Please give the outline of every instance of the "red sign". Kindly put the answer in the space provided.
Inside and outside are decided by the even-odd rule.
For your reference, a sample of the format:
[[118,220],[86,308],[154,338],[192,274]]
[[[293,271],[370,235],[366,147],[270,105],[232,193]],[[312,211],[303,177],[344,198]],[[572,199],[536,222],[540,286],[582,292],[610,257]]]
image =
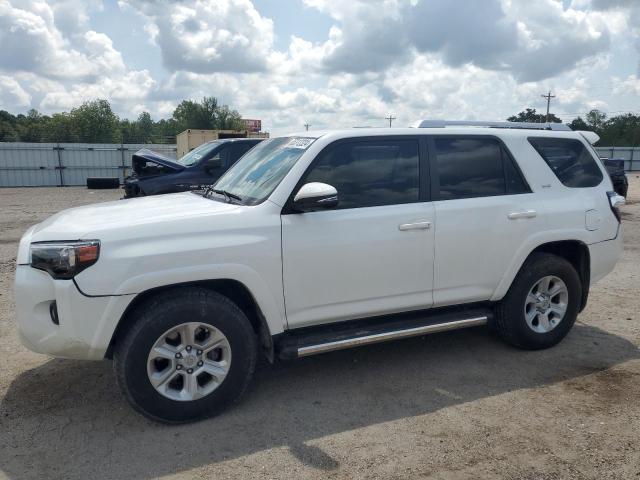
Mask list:
[[260,132],[261,130],[261,120],[253,119],[243,119],[244,124],[245,122],[245,127],[247,131],[254,132]]

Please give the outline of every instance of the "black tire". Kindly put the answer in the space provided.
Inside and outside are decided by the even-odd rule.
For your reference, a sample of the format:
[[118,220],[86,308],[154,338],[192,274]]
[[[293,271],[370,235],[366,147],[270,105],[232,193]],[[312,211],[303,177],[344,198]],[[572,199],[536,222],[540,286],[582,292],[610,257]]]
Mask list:
[[[552,347],[561,341],[568,333],[575,322],[579,311],[582,295],[582,288],[580,278],[574,267],[564,258],[548,253],[534,253],[527,260],[518,273],[506,295],[496,308],[494,327],[500,337],[507,342],[519,348],[534,350]],[[568,305],[564,316],[555,328],[545,333],[538,333],[527,325],[524,311],[526,298],[531,288],[542,278],[550,275],[558,277],[565,283],[568,291]]]
[[88,177],[87,180],[87,189],[116,189],[120,188],[120,182],[118,177]]
[[[150,418],[167,423],[182,423],[218,414],[241,397],[250,383],[255,367],[257,355],[257,339],[249,321],[244,313],[228,298],[206,288],[190,287],[164,292],[143,302],[130,313],[132,321],[116,343],[114,353],[114,368],[117,382],[125,396],[135,409]],[[232,351],[229,371],[219,386],[205,397],[191,401],[181,401],[168,398],[158,392],[152,385],[147,374],[147,361],[149,353],[156,340],[173,327],[188,322],[202,322],[213,326],[226,336]]]

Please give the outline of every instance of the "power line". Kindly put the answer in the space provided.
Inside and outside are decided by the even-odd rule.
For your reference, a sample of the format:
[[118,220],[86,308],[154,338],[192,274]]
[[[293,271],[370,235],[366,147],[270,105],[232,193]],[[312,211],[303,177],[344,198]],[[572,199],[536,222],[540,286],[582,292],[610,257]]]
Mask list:
[[540,96],[547,99],[547,105],[545,121],[547,124],[549,121],[549,116],[550,104],[551,98],[555,98],[555,95],[551,95],[551,91],[549,91],[547,95],[542,95]]
[[389,117],[385,117],[385,119],[389,120],[389,127],[390,129],[392,125],[392,121],[396,119],[396,117],[394,117],[391,113]]

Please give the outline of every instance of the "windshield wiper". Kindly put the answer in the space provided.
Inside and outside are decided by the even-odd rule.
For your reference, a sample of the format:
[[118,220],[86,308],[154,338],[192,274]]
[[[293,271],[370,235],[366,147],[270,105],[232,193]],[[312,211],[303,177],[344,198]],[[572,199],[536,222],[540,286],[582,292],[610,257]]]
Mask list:
[[210,186],[205,189],[204,196],[208,196],[211,192],[224,196],[227,203],[232,203],[231,200],[232,199],[237,201],[242,202],[242,198],[238,195],[224,190],[219,189],[215,189]]

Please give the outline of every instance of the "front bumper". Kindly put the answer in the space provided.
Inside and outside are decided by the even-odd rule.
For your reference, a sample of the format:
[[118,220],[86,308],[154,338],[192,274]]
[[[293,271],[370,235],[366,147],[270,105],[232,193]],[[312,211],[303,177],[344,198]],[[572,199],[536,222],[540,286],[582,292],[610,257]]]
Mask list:
[[138,183],[138,179],[135,177],[125,177],[123,184],[124,194],[125,192],[124,198],[130,198],[139,196],[143,196],[145,194],[141,190]]
[[[72,280],[54,280],[49,274],[26,265],[18,265],[16,269],[15,290],[16,316],[19,334],[23,345],[32,351],[57,357],[78,359],[97,360],[103,359],[108,348],[116,326],[134,295],[90,297],[83,295]],[[50,312],[50,305],[56,303],[59,325],[54,324]]]

